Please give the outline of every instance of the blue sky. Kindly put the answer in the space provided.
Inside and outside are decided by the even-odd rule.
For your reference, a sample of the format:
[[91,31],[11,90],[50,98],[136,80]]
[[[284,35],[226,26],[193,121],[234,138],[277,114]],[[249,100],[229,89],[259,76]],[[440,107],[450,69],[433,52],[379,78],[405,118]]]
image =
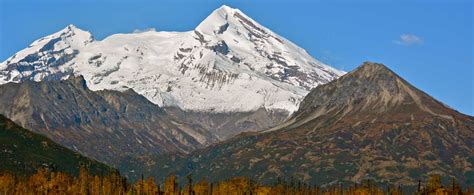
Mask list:
[[186,31],[194,29],[201,21],[215,9],[224,4],[241,10],[258,22],[307,50],[314,57],[339,69],[350,71],[365,61],[373,61],[383,63],[420,89],[459,111],[474,116],[474,99],[473,4],[470,0],[432,1],[382,1],[368,0],[355,2],[342,0],[330,1],[213,1],[77,1],[66,0],[62,1],[45,0],[41,1],[10,0],[0,0],[0,62],[4,60],[18,51],[28,46],[34,40],[57,31],[69,24],[74,24],[80,28],[90,31],[96,38],[100,40],[114,33],[127,33],[139,29],[154,28],[158,31]]

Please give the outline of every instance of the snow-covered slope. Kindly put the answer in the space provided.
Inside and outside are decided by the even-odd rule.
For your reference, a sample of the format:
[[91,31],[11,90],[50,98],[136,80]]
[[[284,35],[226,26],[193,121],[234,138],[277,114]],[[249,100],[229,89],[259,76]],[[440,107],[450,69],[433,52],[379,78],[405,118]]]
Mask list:
[[11,82],[20,82],[24,80],[36,80],[64,79],[72,74],[84,76],[92,90],[110,89],[117,90],[132,88],[138,93],[143,95],[151,101],[161,106],[177,106],[185,110],[212,112],[246,112],[264,108],[270,110],[282,109],[291,112],[295,111],[299,103],[312,87],[331,81],[344,73],[322,63],[312,57],[296,45],[259,24],[237,9],[223,6],[216,10],[209,16],[194,30],[186,32],[160,32],[150,31],[138,33],[112,35],[101,41],[94,40],[91,34],[72,25],[54,34],[35,41],[31,45],[0,64],[0,84]]

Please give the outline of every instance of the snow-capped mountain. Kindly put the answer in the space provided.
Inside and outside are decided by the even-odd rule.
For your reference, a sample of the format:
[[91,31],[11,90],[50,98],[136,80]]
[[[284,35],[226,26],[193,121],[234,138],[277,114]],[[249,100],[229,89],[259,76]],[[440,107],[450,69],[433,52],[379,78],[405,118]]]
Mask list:
[[311,88],[330,81],[345,73],[337,70],[318,61],[298,46],[257,23],[239,10],[223,6],[216,10],[193,30],[186,32],[159,32],[153,31],[125,34],[114,34],[102,40],[95,40],[90,33],[71,25],[58,32],[35,41],[27,48],[17,53],[0,64],[0,84],[30,80],[38,81],[64,79],[72,75],[83,75],[92,90],[110,89],[119,90],[131,88],[159,106],[172,107],[176,106],[184,110],[212,112],[247,112],[263,108],[267,110],[284,110],[290,113],[297,109],[299,103]]

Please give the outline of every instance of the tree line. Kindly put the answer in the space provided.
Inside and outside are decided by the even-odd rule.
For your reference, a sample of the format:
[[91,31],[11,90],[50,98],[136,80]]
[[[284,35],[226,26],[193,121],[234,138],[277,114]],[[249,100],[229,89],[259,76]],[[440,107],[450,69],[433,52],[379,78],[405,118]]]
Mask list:
[[[294,181],[287,182],[280,179],[273,185],[263,185],[253,181],[245,177],[236,177],[224,181],[214,182],[207,182],[204,178],[194,183],[191,176],[187,176],[187,181],[183,186],[177,183],[178,178],[174,175],[167,177],[164,183],[159,185],[152,176],[145,179],[143,177],[134,183],[130,183],[117,172],[105,176],[91,175],[86,169],[81,168],[78,176],[72,176],[62,172],[52,172],[47,169],[41,168],[34,174],[30,176],[19,177],[9,173],[4,173],[0,174],[0,194],[10,195],[11,194],[36,194],[40,195],[53,194],[66,194],[105,195],[114,194],[123,195],[127,194],[136,195],[219,195],[223,194],[248,195],[278,195],[282,194],[309,195],[320,195],[327,194],[331,195],[348,194],[354,195],[373,194],[388,194],[395,195],[409,193],[402,190],[401,186],[389,186],[381,187],[371,180],[367,180],[360,184],[355,184],[348,186],[338,185],[322,188],[322,187]],[[463,190],[453,178],[451,183],[446,185],[442,185],[440,175],[432,175],[426,184],[422,184],[420,180],[414,194],[473,194],[472,190],[469,188]]]

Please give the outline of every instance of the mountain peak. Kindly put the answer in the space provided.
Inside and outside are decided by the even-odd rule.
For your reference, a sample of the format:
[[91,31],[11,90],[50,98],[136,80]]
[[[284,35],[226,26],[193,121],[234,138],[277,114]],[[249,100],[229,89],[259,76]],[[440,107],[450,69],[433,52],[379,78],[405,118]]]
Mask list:
[[[4,69],[9,67],[15,67],[21,63],[23,64],[20,66],[27,66],[28,63],[35,64],[32,62],[39,60],[46,61],[50,60],[51,63],[56,63],[55,59],[58,57],[57,54],[66,51],[66,55],[68,55],[68,57],[63,56],[63,62],[68,61],[68,59],[76,55],[79,49],[84,47],[88,44],[94,41],[94,38],[90,32],[80,29],[73,24],[69,24],[69,25],[62,29],[50,35],[41,38],[36,40],[30,44],[28,48],[23,49],[5,61],[0,65],[0,68]],[[0,81],[0,84],[4,83],[6,81]],[[32,74],[26,75],[39,75],[41,74]],[[42,78],[42,76],[37,76],[37,78]],[[2,76],[0,73],[0,79]]]
[[72,24],[69,24],[69,25],[53,34],[50,35],[37,40],[33,42],[30,46],[31,47],[35,47],[36,49],[40,49],[45,45],[49,46],[48,48],[53,46],[55,44],[60,41],[62,41],[67,44],[65,45],[70,45],[74,47],[82,47],[95,40],[94,39],[94,38],[90,32],[83,30]]
[[61,32],[65,34],[68,34],[76,37],[77,38],[89,40],[93,40],[94,39],[91,33],[90,32],[79,28],[73,24],[69,24],[67,27],[60,31]]
[[67,27],[62,30],[65,31],[70,31],[73,30],[71,31],[77,30],[75,29],[82,30],[80,29],[76,26],[73,24],[68,24],[70,25],[66,26]]
[[229,16],[233,17],[232,16],[234,9],[231,8],[225,5],[222,6],[215,10],[200,23],[196,28],[196,30],[202,32],[206,34],[213,34],[213,33],[219,26],[228,25],[228,21],[227,21]]
[[215,10],[216,11],[229,13],[233,13],[236,9],[237,11],[237,9],[230,7],[226,5],[222,5],[222,6]]
[[367,61],[365,62],[356,69],[364,69],[377,70],[388,69],[384,64],[380,63],[373,62]]
[[[294,113],[293,117],[299,119],[306,118],[306,120],[299,120],[305,122],[308,120],[312,120],[318,117],[333,114],[341,118],[351,114],[358,115],[362,113],[375,113],[380,114],[395,113],[406,116],[410,116],[408,113],[416,112],[448,118],[448,116],[437,114],[447,112],[448,108],[425,93],[413,86],[381,63],[365,62],[353,71],[327,84],[318,86],[309,93],[301,103],[298,111]],[[337,111],[339,114],[332,113]]]
[[372,77],[373,76],[382,74],[388,76],[395,76],[396,74],[383,64],[381,63],[369,62],[365,62],[357,68],[355,70],[348,74],[348,76],[353,75],[353,76],[357,76]]
[[207,17],[200,23],[195,29],[205,34],[222,34],[230,25],[234,28],[242,28],[241,20],[245,21],[249,23],[256,23],[252,26],[261,26],[258,24],[238,9],[230,7],[226,5],[222,5],[222,6],[216,9]]
[[85,34],[89,36],[92,36],[91,33],[85,30],[80,29],[80,28],[73,24],[70,24],[68,25],[64,28],[61,30],[57,32],[57,34],[72,33],[76,33]]

